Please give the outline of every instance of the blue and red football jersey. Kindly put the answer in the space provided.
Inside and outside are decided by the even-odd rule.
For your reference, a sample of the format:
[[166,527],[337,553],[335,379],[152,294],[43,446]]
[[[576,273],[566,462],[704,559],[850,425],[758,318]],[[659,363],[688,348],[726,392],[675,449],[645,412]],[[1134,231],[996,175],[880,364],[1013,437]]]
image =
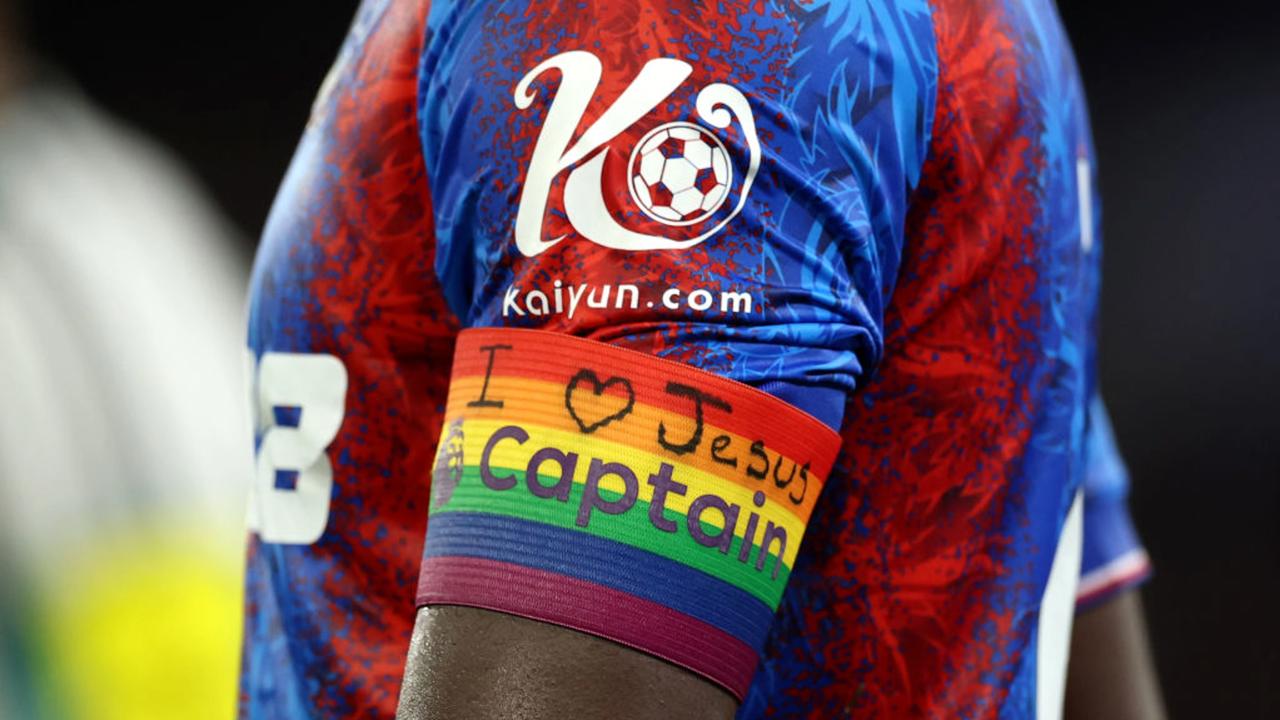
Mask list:
[[587,338],[683,363],[762,390],[838,431],[842,448],[815,506],[739,713],[739,717],[1049,717],[1060,707],[1072,608],[1138,581],[1148,567],[1125,510],[1127,482],[1097,390],[1095,339],[1101,244],[1093,155],[1082,88],[1052,1],[720,2],[690,0],[441,2],[368,0],[360,9],[272,210],[254,271],[248,339],[253,356],[258,458],[252,506],[240,712],[243,717],[392,717],[409,640],[455,339],[464,328],[531,328]]

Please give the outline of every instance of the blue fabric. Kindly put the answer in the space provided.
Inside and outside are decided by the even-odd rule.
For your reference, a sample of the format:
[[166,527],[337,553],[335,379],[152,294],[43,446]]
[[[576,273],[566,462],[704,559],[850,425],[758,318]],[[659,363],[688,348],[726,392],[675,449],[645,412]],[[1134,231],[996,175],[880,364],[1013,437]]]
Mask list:
[[1087,434],[1084,488],[1084,521],[1085,527],[1081,574],[1087,575],[1142,547],[1128,512],[1129,475],[1115,441],[1108,413],[1101,398],[1095,397],[1089,408],[1089,425]]

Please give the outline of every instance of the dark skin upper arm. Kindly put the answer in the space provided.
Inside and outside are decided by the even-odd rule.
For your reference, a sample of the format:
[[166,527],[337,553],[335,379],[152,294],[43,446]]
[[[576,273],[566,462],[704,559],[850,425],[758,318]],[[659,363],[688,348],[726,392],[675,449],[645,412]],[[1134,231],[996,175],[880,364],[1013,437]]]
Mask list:
[[419,609],[396,716],[401,720],[574,719],[586,720],[625,717],[636,720],[725,720],[733,717],[737,704],[735,698],[718,685],[674,665],[619,644],[554,625],[470,607],[440,606]]
[[1142,608],[1138,593],[1131,590],[1076,617],[1073,626],[1064,715],[1067,720],[1163,720],[1166,716],[1149,647]]
[[[396,717],[401,720],[506,719],[612,718],[725,720],[733,717],[737,703],[729,693],[705,679],[656,658],[612,642],[553,625],[489,611],[465,607],[439,606],[419,609]],[[1148,644],[1141,604],[1137,592],[1129,591],[1074,619],[1064,716],[1068,720],[1162,720],[1166,717]]]

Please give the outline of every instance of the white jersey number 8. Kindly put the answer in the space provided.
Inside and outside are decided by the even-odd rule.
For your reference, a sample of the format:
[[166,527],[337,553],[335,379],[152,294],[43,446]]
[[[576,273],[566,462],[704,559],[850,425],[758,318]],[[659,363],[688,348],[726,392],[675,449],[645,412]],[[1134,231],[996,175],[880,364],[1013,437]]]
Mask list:
[[336,357],[324,354],[268,353],[263,354],[258,366],[254,401],[255,425],[263,435],[257,454],[255,476],[250,495],[248,525],[265,542],[283,544],[312,544],[321,538],[328,523],[334,469],[325,451],[336,436],[343,421],[347,379],[345,367]]

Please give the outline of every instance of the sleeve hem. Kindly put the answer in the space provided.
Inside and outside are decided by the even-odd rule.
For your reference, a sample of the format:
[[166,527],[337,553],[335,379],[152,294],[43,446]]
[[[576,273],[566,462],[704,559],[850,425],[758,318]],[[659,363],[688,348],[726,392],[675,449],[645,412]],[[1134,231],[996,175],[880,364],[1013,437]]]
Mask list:
[[1124,554],[1082,576],[1077,589],[1076,606],[1078,612],[1094,607],[1130,588],[1141,584],[1152,576],[1152,566],[1149,556],[1143,548],[1136,548]]

